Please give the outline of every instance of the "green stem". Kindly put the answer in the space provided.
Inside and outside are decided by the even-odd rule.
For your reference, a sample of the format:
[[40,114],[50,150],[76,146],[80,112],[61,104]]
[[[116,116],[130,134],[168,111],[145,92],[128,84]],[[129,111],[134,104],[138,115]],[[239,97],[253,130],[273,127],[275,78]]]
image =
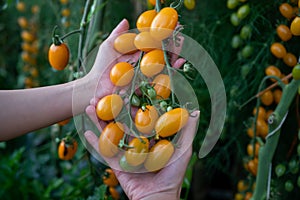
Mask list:
[[283,120],[292,102],[300,84],[300,81],[291,80],[293,81],[284,87],[283,90],[282,97],[278,105],[275,110],[271,116],[273,120],[271,124],[269,119],[269,134],[273,132],[275,133],[267,136],[265,145],[260,148],[259,155],[258,171],[256,179],[256,185],[253,197],[252,199],[258,200],[259,199],[265,199],[267,195],[269,175],[270,171],[270,167],[275,151],[277,147],[280,135],[280,128],[276,130],[281,123],[282,125],[282,120]]
[[71,35],[78,33],[81,33],[83,31],[80,29],[76,29],[78,30],[74,30],[66,34],[59,39],[63,40]]
[[160,0],[156,0],[156,3],[155,8],[156,12],[159,12],[161,9],[161,1]]

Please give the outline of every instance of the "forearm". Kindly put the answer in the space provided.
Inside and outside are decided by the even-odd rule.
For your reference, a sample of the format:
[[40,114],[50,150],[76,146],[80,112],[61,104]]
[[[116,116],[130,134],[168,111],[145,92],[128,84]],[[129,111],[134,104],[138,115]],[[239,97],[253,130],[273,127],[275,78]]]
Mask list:
[[[35,130],[51,125],[55,123],[71,117],[72,115],[76,115],[84,111],[85,107],[88,105],[93,93],[91,84],[87,84],[85,80],[79,80],[63,84],[23,90],[12,90],[0,91],[0,135],[0,141],[14,138]],[[76,99],[76,101],[72,101],[73,96],[81,99]],[[76,96],[73,95],[74,87],[76,92]],[[73,109],[73,102],[76,104]]]

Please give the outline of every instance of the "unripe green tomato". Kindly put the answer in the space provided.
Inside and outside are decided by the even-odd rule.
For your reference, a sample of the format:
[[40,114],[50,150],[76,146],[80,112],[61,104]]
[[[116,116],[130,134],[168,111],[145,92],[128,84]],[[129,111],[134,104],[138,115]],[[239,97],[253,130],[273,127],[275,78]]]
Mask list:
[[155,89],[153,88],[149,88],[148,90],[147,88],[147,93],[150,98],[151,99],[155,99],[157,95]]
[[231,44],[232,48],[237,49],[238,48],[243,44],[243,40],[241,39],[240,35],[235,35],[232,37]]
[[239,0],[227,0],[227,8],[229,9],[233,9],[237,7],[239,3]]
[[239,25],[241,21],[239,17],[238,19],[237,12],[236,14],[235,12],[231,14],[230,19],[231,22],[233,26],[238,26]]
[[237,10],[237,16],[239,19],[243,19],[247,17],[248,16],[250,12],[250,8],[249,4],[246,4],[242,6]]
[[251,37],[252,29],[250,26],[251,25],[244,25],[241,29],[240,33],[240,37],[245,40],[250,38]]
[[289,180],[285,182],[285,190],[289,192],[290,192],[294,189],[294,185],[293,185],[292,181]]
[[292,73],[293,79],[298,80],[300,79],[300,64],[296,64],[298,65],[295,65],[292,71]]
[[297,146],[297,153],[299,157],[300,155],[300,142]]
[[275,168],[275,172],[277,176],[277,177],[281,177],[283,174],[284,176],[284,174],[286,170],[286,169],[285,165],[281,164],[278,164]]
[[140,101],[139,97],[135,94],[134,93],[131,99],[131,104],[132,106],[136,106],[136,107],[140,106],[141,101]]
[[294,159],[292,159],[289,163],[289,169],[292,174],[297,174],[299,170],[299,163]]
[[254,48],[250,45],[246,45],[242,50],[242,52],[241,53],[243,58],[248,58],[253,54]]
[[298,176],[297,181],[297,186],[300,187],[300,176]]

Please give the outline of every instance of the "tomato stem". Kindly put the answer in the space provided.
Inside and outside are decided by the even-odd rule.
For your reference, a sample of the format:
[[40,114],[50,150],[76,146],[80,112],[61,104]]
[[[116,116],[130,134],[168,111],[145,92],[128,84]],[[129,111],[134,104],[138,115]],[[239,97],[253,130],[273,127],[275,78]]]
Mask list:
[[71,35],[78,33],[81,33],[82,31],[82,29],[76,29],[78,30],[74,30],[62,36],[60,39],[63,40]]

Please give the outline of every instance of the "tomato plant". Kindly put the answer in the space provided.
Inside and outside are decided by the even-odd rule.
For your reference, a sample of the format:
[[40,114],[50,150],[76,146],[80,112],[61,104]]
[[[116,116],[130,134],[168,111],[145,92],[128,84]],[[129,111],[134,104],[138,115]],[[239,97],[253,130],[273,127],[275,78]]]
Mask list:
[[124,126],[119,122],[111,122],[107,125],[106,125],[101,134],[98,141],[99,145],[99,150],[101,154],[102,155],[106,157],[111,157],[115,156],[118,152],[119,151],[118,146],[120,141],[123,137],[124,133]]
[[297,59],[295,55],[291,53],[288,52],[283,58],[283,62],[288,66],[290,67],[294,67],[297,63]]
[[[281,72],[279,68],[273,65],[268,66],[265,70],[265,74],[268,76],[272,76],[270,75],[274,76],[277,76],[279,79],[281,76]],[[274,82],[277,80],[272,78],[271,80]]]

